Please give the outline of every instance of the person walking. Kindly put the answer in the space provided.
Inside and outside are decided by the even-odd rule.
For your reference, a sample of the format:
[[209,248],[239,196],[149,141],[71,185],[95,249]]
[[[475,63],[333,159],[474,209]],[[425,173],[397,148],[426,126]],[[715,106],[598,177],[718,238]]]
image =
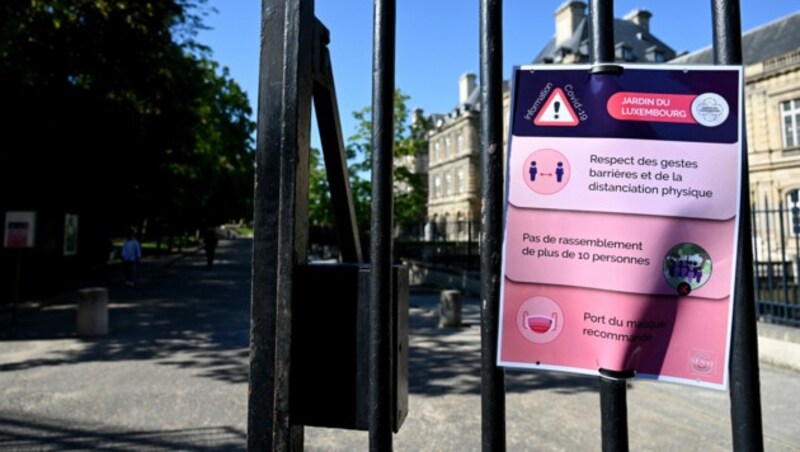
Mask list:
[[139,241],[137,240],[135,232],[132,229],[128,239],[123,242],[121,250],[121,254],[126,281],[126,285],[131,286],[135,285],[137,267],[138,263],[141,258],[141,247]]
[[215,255],[215,251],[218,243],[218,239],[215,227],[210,227],[205,230],[203,239],[204,241],[204,246],[206,255],[207,265],[208,268],[212,268]]

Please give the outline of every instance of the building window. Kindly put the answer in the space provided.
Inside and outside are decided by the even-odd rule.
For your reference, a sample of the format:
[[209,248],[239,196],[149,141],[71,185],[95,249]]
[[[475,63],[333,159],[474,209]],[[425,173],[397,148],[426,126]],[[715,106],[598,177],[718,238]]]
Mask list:
[[800,236],[800,190],[794,189],[787,192],[786,199],[786,204],[789,214],[789,227],[790,235]]
[[456,176],[456,187],[457,193],[461,194],[465,192],[466,185],[465,180],[464,170],[461,169],[457,171]]
[[783,135],[784,147],[793,147],[800,146],[800,99],[793,99],[795,100],[786,101],[781,103],[781,113],[783,128]]
[[631,47],[622,43],[617,43],[615,50],[615,55],[616,59],[624,61],[633,61],[635,58]]
[[440,144],[438,140],[434,142],[433,159],[432,157],[433,162],[435,162],[439,160],[440,146]]
[[457,154],[460,155],[464,152],[464,140],[463,133],[459,133],[457,137]]
[[631,48],[627,47],[623,47],[622,52],[622,56],[625,61],[632,61],[634,58],[634,56]]
[[448,196],[452,195],[452,187],[453,189],[452,182],[452,175],[448,172],[445,177],[446,177],[446,181],[445,185],[446,195]]
[[445,139],[445,158],[451,156],[452,154],[451,138],[448,135]]
[[436,177],[435,175],[434,183],[433,198],[439,198],[441,195],[441,178],[438,174]]
[[662,49],[657,46],[651,46],[646,50],[645,55],[645,60],[650,61],[659,62],[663,62],[667,61],[666,54],[663,49]]

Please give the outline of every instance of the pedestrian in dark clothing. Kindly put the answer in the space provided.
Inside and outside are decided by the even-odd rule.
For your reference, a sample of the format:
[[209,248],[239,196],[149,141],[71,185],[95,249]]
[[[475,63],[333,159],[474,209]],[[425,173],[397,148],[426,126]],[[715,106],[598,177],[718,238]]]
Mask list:
[[215,251],[218,243],[218,240],[215,228],[207,228],[205,232],[203,237],[207,263],[207,267],[212,268],[215,255]]
[[125,273],[126,285],[131,286],[135,284],[137,268],[138,263],[141,258],[141,248],[134,231],[131,231],[128,239],[124,241],[121,250],[121,256]]

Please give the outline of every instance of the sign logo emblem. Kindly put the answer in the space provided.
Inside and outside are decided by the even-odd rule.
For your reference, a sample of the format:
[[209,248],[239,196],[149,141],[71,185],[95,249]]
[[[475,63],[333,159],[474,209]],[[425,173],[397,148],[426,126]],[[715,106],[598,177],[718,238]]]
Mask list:
[[689,365],[692,372],[699,375],[705,375],[713,373],[715,361],[713,352],[702,350],[692,350],[689,359]]
[[703,93],[696,97],[692,102],[691,109],[693,118],[700,124],[707,127],[715,127],[721,125],[728,118],[730,111],[727,101],[720,95],[713,93]]
[[533,123],[538,126],[577,126],[579,122],[578,118],[561,88],[555,88],[539,113],[534,120]]

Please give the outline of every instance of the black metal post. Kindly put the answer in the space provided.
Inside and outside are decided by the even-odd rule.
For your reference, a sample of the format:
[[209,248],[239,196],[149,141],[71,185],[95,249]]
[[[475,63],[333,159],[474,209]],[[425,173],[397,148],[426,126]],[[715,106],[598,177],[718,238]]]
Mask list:
[[370,279],[370,324],[369,347],[370,364],[369,381],[369,442],[371,451],[392,451],[392,408],[391,399],[392,377],[391,373],[392,329],[390,312],[392,289],[392,265],[393,181],[394,106],[395,72],[395,41],[396,7],[395,0],[374,0],[372,136],[372,192],[370,261],[372,268]]
[[614,48],[613,7],[613,0],[591,0],[590,5],[590,10],[591,50],[594,63],[610,63],[615,61]]
[[[773,213],[768,197],[765,195],[764,199],[765,211],[765,222],[767,243],[766,244],[767,251],[766,262],[766,266],[768,294],[770,300],[775,300],[775,285],[773,275],[773,271],[770,263],[772,262],[772,252],[771,235],[772,231],[770,218]],[[774,306],[770,303],[769,310],[769,314],[774,316]]]
[[275,316],[276,268],[273,264],[277,254],[278,215],[271,214],[278,209],[278,187],[276,183],[280,175],[278,168],[279,156],[276,152],[266,152],[270,149],[278,149],[280,140],[280,129],[279,124],[283,106],[281,97],[271,85],[280,86],[283,80],[282,62],[285,8],[285,2],[264,0],[262,4],[261,28],[263,39],[261,44],[257,129],[254,210],[253,269],[251,293],[250,358],[248,410],[248,451],[272,451],[274,399]]
[[482,450],[487,451],[503,451],[506,447],[505,414],[505,380],[504,371],[496,365],[499,327],[499,298],[501,263],[503,198],[502,73],[502,0],[480,0],[480,23],[481,149],[482,199],[481,218],[481,246],[480,250],[482,320],[481,324],[482,390]]
[[628,437],[627,414],[627,402],[626,398],[627,384],[627,379],[623,378],[612,378],[604,376],[600,378],[600,397],[602,418],[601,422],[602,434],[602,450],[606,452],[625,452],[629,451]]
[[[755,305],[753,285],[753,264],[752,245],[750,241],[749,186],[749,171],[746,135],[742,133],[741,180],[742,188],[739,212],[738,250],[734,288],[734,308],[733,317],[730,371],[730,390],[733,448],[737,451],[763,451],[763,437]],[[741,26],[740,9],[738,0],[711,0],[712,10],[714,53],[714,64],[742,64]],[[745,115],[742,111],[742,122]]]
[[[760,273],[758,269],[759,256],[757,247],[753,248],[754,271],[755,301],[758,309],[758,301],[761,293],[760,280]],[[751,232],[752,243],[757,243],[757,239],[759,236],[758,230],[760,226],[757,220],[757,211],[758,213],[757,205],[753,203],[751,206],[751,218],[752,234]],[[800,256],[798,252],[797,256]]]
[[787,320],[789,314],[786,305],[788,302],[789,297],[788,280],[786,261],[785,226],[784,225],[784,208],[783,201],[779,199],[778,206],[778,214],[780,227],[781,261],[780,261],[783,302],[781,306],[781,320]]
[[295,266],[306,262],[307,244],[308,159],[312,92],[313,0],[265,0],[262,5],[262,43],[260,63],[256,184],[254,214],[254,246],[251,311],[250,372],[248,418],[248,450],[297,450],[302,448],[303,428],[291,422],[289,396],[291,353],[292,282]]
[[342,261],[346,263],[359,263],[364,261],[349,181],[349,175],[342,136],[338,105],[330,55],[327,45],[330,41],[329,30],[318,20],[315,25],[314,83],[313,96],[326,170],[339,240]]
[[21,276],[22,262],[22,250],[15,250],[15,273],[12,306],[12,314],[11,323],[13,327],[16,327],[18,312],[18,306],[21,300],[21,288],[22,280]]
[[[629,451],[628,441],[627,394],[627,379],[633,376],[633,372],[626,369],[618,370],[600,369],[600,391],[602,447],[603,451]],[[594,66],[591,72],[597,76],[604,76],[601,74],[615,74],[620,72],[622,68],[613,64],[615,60],[614,49],[613,0],[591,0],[590,6],[591,42],[592,55]]]
[[[792,232],[790,232],[794,235],[795,251],[795,255],[794,270],[795,268],[794,279],[795,285],[792,296],[794,305],[798,305],[798,289],[797,285],[800,280],[800,237],[798,234],[800,231],[797,231],[796,227],[793,223]],[[791,216],[794,217],[793,210],[797,208],[797,192],[794,192],[792,197],[790,198],[792,205],[792,211]],[[787,299],[785,303],[789,303]]]

